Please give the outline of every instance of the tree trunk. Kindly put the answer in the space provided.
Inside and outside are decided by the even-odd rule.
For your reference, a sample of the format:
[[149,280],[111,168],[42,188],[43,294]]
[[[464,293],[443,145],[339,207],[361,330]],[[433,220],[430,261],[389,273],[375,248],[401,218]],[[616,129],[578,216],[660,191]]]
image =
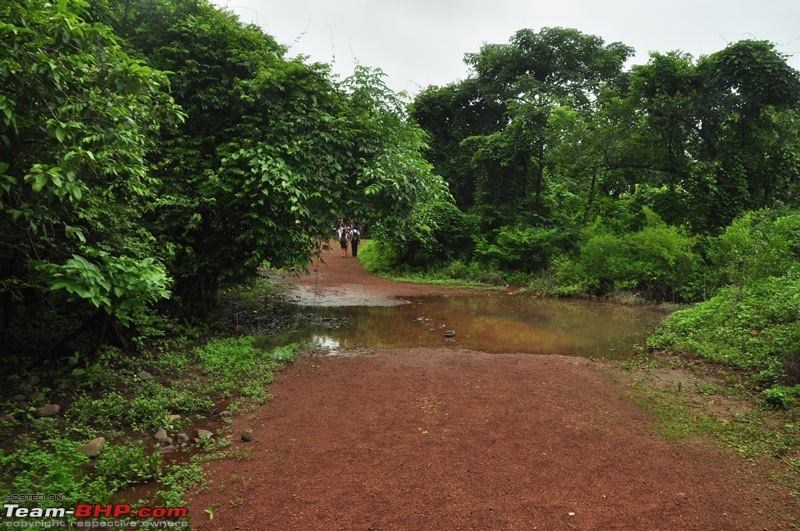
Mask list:
[[95,316],[94,323],[92,328],[89,348],[87,354],[90,363],[97,363],[99,355],[98,357],[99,350],[103,344],[111,315],[101,308]]

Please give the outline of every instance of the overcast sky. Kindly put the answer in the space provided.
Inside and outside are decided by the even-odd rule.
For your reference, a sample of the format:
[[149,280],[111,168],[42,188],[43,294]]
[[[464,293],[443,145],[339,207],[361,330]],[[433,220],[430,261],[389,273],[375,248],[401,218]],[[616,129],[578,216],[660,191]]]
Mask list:
[[462,59],[465,53],[477,52],[483,43],[507,43],[512,34],[521,28],[566,27],[602,37],[606,44],[619,41],[636,49],[636,55],[629,65],[647,63],[650,51],[666,52],[678,49],[697,57],[721,50],[728,44],[743,39],[767,40],[776,44],[778,51],[791,56],[788,64],[800,70],[800,0],[526,0],[382,0],[212,0],[217,4],[237,14],[243,22],[255,22],[284,45],[290,46],[289,56],[306,55],[310,60],[332,64],[334,72],[342,76],[352,73],[354,64],[380,68],[387,74],[386,83],[396,91],[404,90],[413,94],[431,84],[444,85],[465,78],[469,72]]

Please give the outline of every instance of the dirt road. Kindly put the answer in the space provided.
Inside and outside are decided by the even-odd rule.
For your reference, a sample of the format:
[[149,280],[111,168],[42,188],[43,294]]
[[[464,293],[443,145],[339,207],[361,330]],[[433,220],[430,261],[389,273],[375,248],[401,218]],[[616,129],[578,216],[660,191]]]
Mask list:
[[[193,530],[268,530],[347,529],[363,530],[540,529],[722,530],[787,529],[787,511],[796,506],[780,489],[768,486],[756,467],[704,440],[670,442],[657,435],[653,417],[635,404],[625,383],[606,365],[578,358],[516,354],[502,355],[450,349],[395,349],[332,357],[320,352],[303,356],[291,367],[277,376],[271,391],[275,399],[253,412],[238,416],[232,426],[233,450],[250,449],[250,459],[217,461],[208,465],[209,486],[190,500]],[[392,283],[366,275],[356,260],[329,252],[317,275],[298,280],[301,292],[319,297],[346,296],[381,299],[446,290]],[[253,430],[253,442],[238,442],[240,432]]]

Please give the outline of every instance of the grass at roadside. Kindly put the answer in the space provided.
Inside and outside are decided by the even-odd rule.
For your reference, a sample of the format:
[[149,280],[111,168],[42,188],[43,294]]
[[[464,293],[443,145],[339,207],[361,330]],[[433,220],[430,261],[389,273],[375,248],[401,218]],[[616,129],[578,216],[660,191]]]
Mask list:
[[373,240],[364,240],[359,248],[358,257],[366,271],[372,274],[398,282],[438,285],[444,285],[483,288],[490,289],[502,289],[506,284],[498,274],[476,266],[469,267],[459,262],[450,263],[447,267],[428,270],[424,270],[408,268],[400,269],[393,266],[391,261],[387,257],[385,250],[380,249],[380,244]]
[[[20,502],[21,507],[69,507],[79,503],[109,503],[116,494],[138,484],[156,482],[159,486],[155,499],[140,501],[175,507],[183,505],[182,496],[189,489],[203,484],[201,463],[205,455],[238,459],[244,456],[226,449],[234,436],[225,427],[233,416],[268,401],[273,372],[292,362],[299,345],[291,344],[266,351],[255,346],[255,338],[181,328],[179,332],[153,341],[136,355],[105,347],[96,363],[80,363],[77,358],[65,364],[39,367],[8,378],[8,390],[0,401],[0,494],[42,494],[46,499]],[[96,458],[81,452],[78,446],[101,437],[105,439]],[[55,415],[41,415],[41,405],[58,404],[61,410]],[[209,427],[215,432],[212,437],[198,436],[196,430]],[[164,430],[162,441],[153,440],[159,430]],[[213,416],[214,427],[205,425]],[[257,298],[250,289],[248,296]]]

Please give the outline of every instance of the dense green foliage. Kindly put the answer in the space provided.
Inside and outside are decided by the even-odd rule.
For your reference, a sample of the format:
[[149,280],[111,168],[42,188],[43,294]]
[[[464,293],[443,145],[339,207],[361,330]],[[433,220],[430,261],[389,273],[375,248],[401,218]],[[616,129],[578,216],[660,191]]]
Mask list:
[[[57,394],[71,402],[66,417],[70,428],[63,434],[57,424],[34,418],[17,434],[20,444],[17,449],[0,456],[0,476],[3,480],[3,494],[40,491],[44,484],[50,493],[64,496],[63,500],[35,501],[35,507],[60,506],[89,501],[107,504],[115,493],[132,485],[159,479],[165,487],[161,496],[175,506],[181,505],[180,496],[199,480],[195,477],[187,486],[171,476],[189,474],[195,469],[162,471],[162,454],[145,449],[143,444],[127,444],[123,435],[127,431],[151,434],[161,428],[186,429],[194,416],[207,416],[214,408],[215,401],[224,398],[231,399],[227,408],[229,412],[263,403],[269,397],[264,384],[271,382],[273,370],[293,361],[297,344],[266,351],[255,348],[253,337],[213,339],[192,349],[182,342],[162,342],[159,349],[135,358],[120,356],[112,349],[104,348],[98,361],[80,370],[65,372],[57,369],[46,376],[48,384],[35,384],[32,390]],[[90,464],[90,458],[77,451],[77,444],[102,434],[108,440],[100,456]],[[221,429],[217,441],[206,449],[214,450],[231,442]],[[147,369],[156,379],[141,381],[132,370]],[[8,421],[3,421],[2,429],[10,428]],[[12,382],[16,389],[20,387],[20,382]],[[180,417],[170,421],[170,414]]]
[[[442,87],[430,87],[416,96],[411,112],[431,137],[426,156],[449,183],[458,208],[474,223],[473,246],[461,245],[464,252],[414,261],[414,251],[439,239],[419,230],[411,242],[387,242],[382,268],[410,274],[409,267],[432,278],[456,276],[493,282],[521,284],[554,295],[607,296],[634,293],[656,301],[688,302],[709,301],[676,314],[666,322],[666,333],[652,342],[772,376],[757,379],[766,387],[791,381],[799,350],[795,286],[798,267],[800,174],[800,76],[767,41],[742,40],[697,60],[679,51],[652,53],[649,62],[622,71],[631,49],[568,28],[517,31],[507,44],[487,44],[464,60],[473,70],[467,79]],[[794,391],[770,391],[778,402]],[[436,218],[421,224],[436,227]]]
[[[632,50],[617,42],[606,46],[600,39],[565,28],[543,28],[538,34],[526,29],[516,33],[507,44],[488,44],[466,58],[474,73],[466,80],[443,87],[430,87],[416,97],[412,113],[431,136],[428,158],[451,186],[458,207],[475,217],[481,228],[475,235],[476,260],[495,264],[501,271],[543,271],[554,264],[575,269],[594,268],[587,255],[619,238],[625,248],[614,252],[627,262],[632,247],[649,245],[640,239],[656,238],[653,228],[643,231],[646,207],[675,229],[659,228],[684,234],[715,236],[740,215],[754,209],[796,202],[800,188],[800,152],[797,111],[800,106],[800,77],[766,41],[741,41],[696,61],[682,52],[653,53],[649,62],[623,73],[622,65]],[[615,288],[640,289],[657,298],[693,301],[709,293],[701,288],[678,285],[660,273],[652,258],[634,257],[641,271],[612,271],[613,278],[581,280],[579,291],[606,294]],[[700,240],[691,251],[683,241],[679,251],[704,257],[707,250]],[[527,248],[538,255],[522,265],[512,256]],[[704,277],[703,262],[693,259],[692,276]],[[574,275],[562,275],[565,289],[576,287]],[[672,273],[673,280],[684,280],[685,270]],[[558,246],[545,241],[558,233]],[[677,257],[662,256],[666,264]],[[580,239],[568,236],[584,232]],[[581,250],[586,243],[595,249]]]
[[168,265],[175,282],[177,299],[183,306],[208,307],[220,286],[247,279],[263,262],[275,267],[304,267],[319,239],[328,235],[332,221],[344,216],[373,220],[373,232],[407,225],[407,214],[425,202],[447,194],[442,181],[434,177],[420,153],[423,132],[408,121],[402,101],[384,85],[381,72],[360,67],[351,77],[339,83],[329,75],[328,66],[284,58],[285,50],[255,26],[242,26],[236,18],[201,0],[173,2],[140,0],[108,2],[107,22],[153,65],[174,72],[173,96],[188,115],[183,125],[164,132],[151,159],[162,185],[160,199],[147,223],[160,239],[170,241],[174,255]]
[[697,282],[693,275],[697,274],[700,258],[694,249],[695,239],[675,227],[668,225],[649,209],[645,209],[647,220],[645,226],[637,231],[617,234],[600,225],[595,225],[583,231],[583,239],[575,258],[562,260],[556,272],[561,293],[593,293],[602,294],[614,291],[636,291],[658,300],[671,300],[696,297]]
[[109,28],[82,20],[88,5],[80,1],[52,3],[22,0],[13,0],[0,5],[0,87],[0,106],[3,116],[0,126],[0,229],[0,286],[4,330],[19,325],[26,349],[45,315],[53,312],[83,315],[82,331],[91,331],[90,353],[98,349],[111,318],[128,321],[145,306],[170,294],[163,263],[150,253],[157,245],[152,234],[139,221],[142,210],[154,200],[157,182],[149,173],[145,157],[160,126],[182,118],[168,94],[168,77],[127,54]]
[[703,358],[753,372],[756,382],[769,388],[765,395],[772,404],[784,405],[791,400],[794,392],[781,388],[800,385],[800,213],[781,214],[772,211],[749,212],[736,220],[712,245],[709,254],[712,261],[711,275],[722,289],[710,299],[691,308],[673,313],[663,323],[661,333],[650,339],[650,347],[660,349],[668,348],[695,354]]
[[55,3],[11,0],[0,6],[2,55],[0,158],[2,245],[0,249],[0,293],[4,336],[14,348],[54,358],[80,351],[93,359],[104,341],[128,350],[135,342],[154,307],[178,315],[204,315],[217,301],[220,288],[253,277],[261,266],[303,268],[320,249],[334,221],[342,217],[370,220],[373,235],[389,230],[405,233],[411,215],[428,202],[449,200],[446,186],[423,158],[424,134],[408,117],[403,99],[386,88],[381,71],[360,67],[342,82],[330,75],[329,66],[285,58],[285,49],[268,35],[204,0],[111,0],[92,5],[76,0]]

